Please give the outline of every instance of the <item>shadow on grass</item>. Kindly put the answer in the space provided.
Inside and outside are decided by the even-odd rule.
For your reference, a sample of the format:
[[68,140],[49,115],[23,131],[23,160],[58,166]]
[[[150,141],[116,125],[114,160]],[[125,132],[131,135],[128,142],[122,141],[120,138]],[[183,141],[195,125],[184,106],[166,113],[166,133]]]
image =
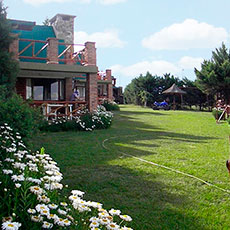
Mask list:
[[[103,203],[105,208],[109,210],[110,208],[121,209],[123,214],[128,214],[132,216],[133,220],[128,226],[138,230],[147,230],[162,229],[166,230],[183,229],[206,229],[205,226],[201,226],[197,218],[175,211],[177,210],[187,203],[191,202],[188,198],[182,195],[174,194],[170,193],[170,188],[158,179],[157,175],[151,174],[151,181],[143,179],[143,177],[132,170],[118,166],[106,165],[99,165],[91,167],[77,166],[65,172],[65,182],[70,185],[70,189],[81,189],[86,192],[85,199],[101,202]],[[75,177],[71,175],[77,175],[77,181]]]
[[[70,189],[81,189],[87,192],[86,199],[90,199],[104,203],[106,208],[112,208],[121,209],[123,213],[130,214],[134,220],[131,226],[137,230],[147,230],[162,229],[166,230],[183,229],[189,230],[194,229],[210,229],[203,225],[206,219],[200,219],[183,211],[183,206],[187,206],[195,201],[190,200],[187,196],[169,193],[170,189],[168,185],[159,179],[157,174],[151,174],[151,180],[145,180],[147,172],[138,173],[134,170],[128,169],[120,166],[108,165],[109,161],[120,158],[120,155],[115,144],[120,143],[126,144],[126,146],[119,146],[119,150],[138,156],[153,154],[158,154],[154,151],[138,150],[142,147],[155,148],[160,147],[159,141],[168,140],[177,142],[192,143],[205,143],[214,138],[206,136],[193,135],[164,130],[155,125],[147,124],[136,119],[135,116],[140,116],[147,113],[151,116],[159,116],[167,114],[153,112],[121,111],[115,117],[113,126],[107,130],[98,130],[91,133],[83,132],[71,132],[49,133],[40,138],[37,144],[44,146],[59,164],[64,175],[65,181],[70,187]],[[108,146],[109,150],[102,148],[102,141],[109,138]],[[140,142],[148,140],[147,144]],[[117,137],[114,139],[109,139],[112,137]],[[136,148],[131,147],[134,144]],[[135,138],[131,137],[135,134]]]
[[[137,113],[139,116],[149,112],[142,112],[144,113],[133,111],[135,112],[127,111],[123,111],[118,113],[114,123],[114,128],[113,136],[114,140],[109,138],[109,143],[124,143],[124,146],[119,146],[120,150],[129,152],[139,156],[144,155],[155,154],[157,153],[147,151],[139,150],[141,146],[143,147],[154,148],[159,147],[159,142],[170,140],[168,141],[183,142],[184,144],[199,143],[209,143],[207,142],[218,138],[207,136],[195,135],[170,131],[167,131],[163,129],[151,124],[147,124],[136,119]],[[153,116],[170,115],[166,112],[165,114],[159,113],[152,113],[150,110],[149,114],[153,114]],[[118,145],[115,145],[114,148],[118,148]],[[130,147],[135,144],[135,148]],[[148,141],[148,143],[143,143],[144,141]],[[112,148],[112,145],[109,146]]]

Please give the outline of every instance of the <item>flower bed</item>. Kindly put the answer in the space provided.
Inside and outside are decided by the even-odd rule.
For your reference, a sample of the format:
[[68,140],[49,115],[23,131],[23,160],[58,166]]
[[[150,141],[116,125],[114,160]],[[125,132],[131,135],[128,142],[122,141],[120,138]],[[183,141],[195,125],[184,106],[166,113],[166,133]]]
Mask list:
[[103,106],[104,106],[107,111],[113,111],[118,110],[119,112],[120,109],[117,103],[113,101],[106,99],[104,99],[101,104]]
[[77,116],[72,117],[72,120],[67,119],[64,117],[57,118],[50,121],[49,122],[45,121],[43,125],[40,129],[46,131],[66,131],[70,130],[75,131],[92,131],[95,129],[105,129],[110,127],[112,123],[112,121],[113,113],[106,111],[105,107],[101,106],[96,107],[98,108],[92,113],[90,113],[87,109],[81,110],[79,111]]
[[32,153],[24,144],[19,133],[14,134],[13,130],[6,124],[0,126],[0,141],[1,145],[0,150],[0,196],[1,200],[0,205],[2,224],[2,229],[7,230],[16,230],[20,228],[24,230],[51,229],[71,229],[112,230],[131,230],[131,228],[121,226],[133,219],[127,215],[122,215],[120,210],[111,209],[108,211],[104,209],[102,204],[94,201],[87,201],[83,199],[84,192],[77,190],[72,190],[68,198],[61,195],[61,190],[65,189],[69,186],[65,186],[61,183],[63,176],[56,162],[52,159],[50,155],[45,152],[44,147],[38,152]]

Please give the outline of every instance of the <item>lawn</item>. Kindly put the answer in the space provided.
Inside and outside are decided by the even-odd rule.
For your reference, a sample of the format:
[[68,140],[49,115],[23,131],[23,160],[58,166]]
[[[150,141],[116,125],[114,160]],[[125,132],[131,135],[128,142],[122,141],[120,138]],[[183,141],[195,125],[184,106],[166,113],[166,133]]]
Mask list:
[[213,229],[230,229],[230,194],[191,178],[141,161],[123,153],[135,156],[142,159],[166,166],[193,175],[224,189],[230,189],[230,179],[224,163],[229,157],[229,144],[228,137],[230,132],[227,123],[216,124],[214,119],[210,113],[204,112],[176,111],[154,111],[150,109],[132,106],[121,106],[121,111],[115,113],[112,128],[105,130],[98,130],[91,132],[70,132],[48,133],[39,134],[33,141],[33,148],[44,147],[58,163],[64,175],[64,183],[68,184],[70,189],[79,189],[86,192],[85,199],[102,202],[106,209],[115,208],[133,217],[130,227],[139,230],[143,229],[147,230],[162,229],[166,230],[181,229],[200,229],[204,230]]

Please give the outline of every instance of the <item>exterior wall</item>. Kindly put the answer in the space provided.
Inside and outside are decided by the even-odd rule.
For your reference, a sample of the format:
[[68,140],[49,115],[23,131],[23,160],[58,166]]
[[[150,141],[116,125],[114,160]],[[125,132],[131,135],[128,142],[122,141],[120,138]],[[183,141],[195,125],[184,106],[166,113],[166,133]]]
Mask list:
[[23,99],[26,100],[26,78],[17,78],[16,85],[16,93],[22,96]]
[[86,99],[88,103],[88,108],[91,113],[94,110],[96,110],[98,104],[97,89],[97,75],[96,73],[94,74],[89,74],[87,75],[86,92]]
[[[113,87],[112,83],[109,83],[107,87],[108,87],[108,95],[107,96],[109,100],[113,100]],[[106,70],[106,76],[107,80],[111,82],[112,80],[111,70]]]

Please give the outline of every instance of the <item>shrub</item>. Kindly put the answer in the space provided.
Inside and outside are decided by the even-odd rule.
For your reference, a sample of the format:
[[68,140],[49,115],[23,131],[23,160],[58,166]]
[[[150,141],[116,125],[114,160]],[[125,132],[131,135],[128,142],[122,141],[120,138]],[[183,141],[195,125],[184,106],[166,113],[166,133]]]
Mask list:
[[2,229],[12,229],[16,230],[20,228],[26,230],[55,229],[55,230],[66,229],[72,230],[77,229],[85,230],[88,229],[97,229],[106,230],[110,229],[131,230],[133,229],[122,226],[133,219],[127,215],[122,215],[120,210],[111,209],[108,211],[103,208],[103,204],[92,201],[87,201],[83,199],[84,192],[77,190],[72,190],[68,198],[60,194],[66,194],[67,187],[61,183],[63,176],[57,164],[49,154],[45,153],[45,149],[41,148],[40,152],[31,152],[24,144],[19,133],[15,135],[10,127],[5,124],[0,127],[0,163],[0,200],[0,219],[2,222]]
[[119,111],[120,109],[118,105],[115,103],[117,102],[106,100],[105,99],[101,105],[104,106],[107,111]]
[[106,111],[106,109],[102,106],[98,106],[97,110],[92,113],[85,109],[86,110],[79,111],[79,115],[72,118],[72,120],[69,120],[64,117],[60,117],[51,121],[45,121],[41,127],[40,126],[40,130],[47,131],[55,132],[60,131],[91,131],[95,129],[105,129],[110,127],[112,123],[112,119],[113,115],[111,112]]
[[30,107],[29,103],[25,102],[21,97],[15,94],[13,94],[13,96],[7,99],[3,97],[0,98],[0,124],[7,123],[17,132],[21,133],[21,134],[23,138],[27,138],[39,129],[40,123],[42,119],[40,111],[31,107]]

